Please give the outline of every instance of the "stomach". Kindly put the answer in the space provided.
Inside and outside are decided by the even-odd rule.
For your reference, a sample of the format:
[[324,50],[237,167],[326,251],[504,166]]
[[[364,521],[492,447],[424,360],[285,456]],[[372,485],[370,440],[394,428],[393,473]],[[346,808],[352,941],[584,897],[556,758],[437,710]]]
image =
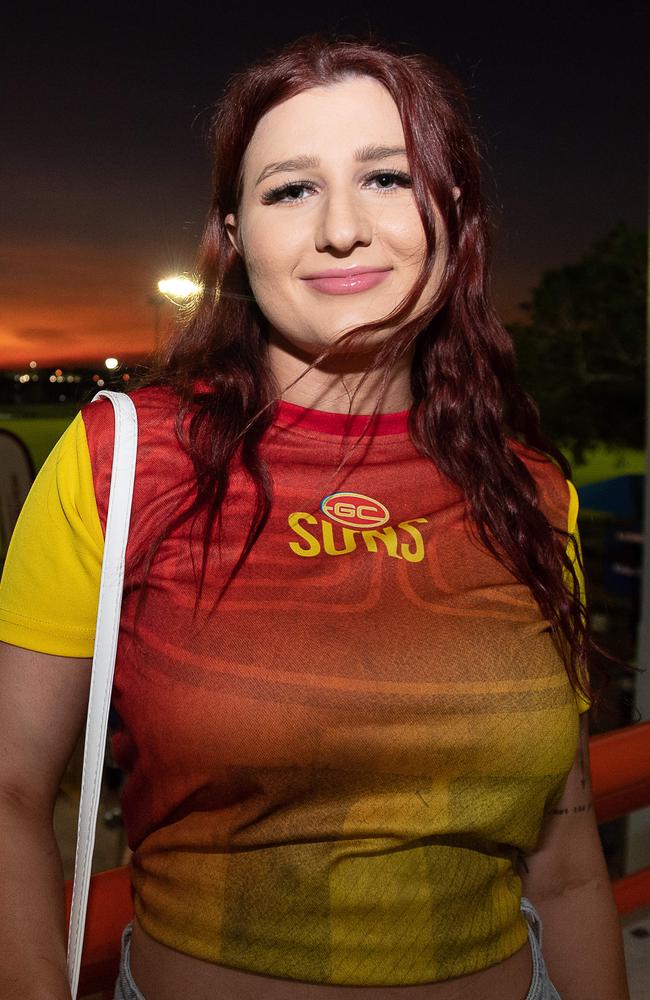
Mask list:
[[200,960],[167,947],[147,934],[134,915],[130,955],[131,973],[139,991],[146,1000],[175,1000],[184,995],[196,1000],[399,1000],[526,1000],[532,980],[533,961],[529,940],[506,960],[478,972],[441,982],[417,985],[378,987],[323,985],[265,976]]

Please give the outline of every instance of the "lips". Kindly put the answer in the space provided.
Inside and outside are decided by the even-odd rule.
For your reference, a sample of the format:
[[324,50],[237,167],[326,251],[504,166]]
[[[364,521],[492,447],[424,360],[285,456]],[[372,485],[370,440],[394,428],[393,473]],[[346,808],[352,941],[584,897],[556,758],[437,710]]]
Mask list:
[[316,273],[301,279],[313,290],[327,294],[349,294],[366,290],[376,286],[386,278],[390,272],[391,268],[355,267],[346,269],[331,269]]
[[359,265],[344,268],[336,268],[328,269],[313,273],[305,276],[306,279],[314,279],[326,277],[332,277],[341,278],[354,275],[388,270],[391,268],[387,267],[368,265],[365,266]]

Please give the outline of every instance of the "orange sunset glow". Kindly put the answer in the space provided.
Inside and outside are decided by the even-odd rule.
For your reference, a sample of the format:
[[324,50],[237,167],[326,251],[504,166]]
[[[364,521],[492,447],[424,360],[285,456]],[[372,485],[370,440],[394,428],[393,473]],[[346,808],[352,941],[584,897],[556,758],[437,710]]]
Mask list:
[[[0,324],[0,368],[22,367],[35,359],[39,365],[90,363],[109,354],[124,360],[140,358],[152,351],[155,339],[156,309],[150,300],[162,275],[147,260],[144,246],[105,247],[77,242],[33,243],[0,247],[4,270]],[[161,332],[168,327],[174,316],[174,306],[162,299],[158,317]]]

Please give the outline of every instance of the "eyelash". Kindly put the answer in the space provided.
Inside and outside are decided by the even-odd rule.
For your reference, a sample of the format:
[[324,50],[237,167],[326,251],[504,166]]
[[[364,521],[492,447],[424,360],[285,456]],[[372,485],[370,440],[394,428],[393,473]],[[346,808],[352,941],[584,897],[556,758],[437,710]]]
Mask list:
[[[314,190],[315,186],[313,182],[305,180],[288,182],[265,193],[261,199],[264,204],[272,204],[280,202],[282,197],[287,191],[302,188],[307,188]],[[382,170],[373,172],[364,178],[365,182],[382,177],[389,177],[399,182],[405,187],[410,187],[411,179],[409,175],[401,171],[395,170]],[[387,188],[379,191],[384,196],[395,192],[396,188]],[[288,199],[287,204],[297,204],[306,199],[302,198]]]

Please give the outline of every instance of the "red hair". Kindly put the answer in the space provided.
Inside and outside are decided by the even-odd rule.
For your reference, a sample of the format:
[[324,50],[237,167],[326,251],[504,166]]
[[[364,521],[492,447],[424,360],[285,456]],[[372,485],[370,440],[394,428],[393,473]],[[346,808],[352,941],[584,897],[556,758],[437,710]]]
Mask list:
[[[371,40],[344,40],[319,34],[304,37],[230,78],[212,121],[213,198],[201,244],[197,271],[204,289],[194,309],[131,386],[167,385],[180,397],[175,432],[193,460],[198,485],[194,503],[167,524],[143,557],[145,577],[166,534],[190,517],[205,513],[202,566],[194,611],[202,593],[214,526],[227,493],[231,463],[238,452],[255,488],[256,506],[244,547],[217,599],[218,603],[266,525],[273,499],[272,478],[259,453],[259,442],[272,423],[281,391],[266,362],[267,322],[252,297],[243,262],[228,239],[223,219],[230,211],[238,215],[244,154],[260,118],[276,105],[312,87],[329,85],[353,75],[369,76],[383,84],[392,96],[401,116],[415,199],[424,230],[427,251],[422,270],[409,295],[389,316],[350,331],[316,357],[306,370],[326,358],[340,343],[392,324],[398,328],[378,346],[360,383],[374,370],[383,374],[376,412],[393,362],[412,345],[410,435],[420,453],[434,461],[445,475],[461,487],[483,544],[531,591],[552,630],[573,688],[587,695],[597,712],[602,694],[589,682],[595,671],[589,655],[593,649],[614,661],[591,637],[589,612],[580,599],[579,580],[567,552],[568,532],[552,526],[540,508],[535,480],[507,440],[512,437],[557,462],[566,478],[573,478],[568,460],[541,431],[538,406],[517,382],[513,341],[491,305],[489,293],[490,222],[481,189],[480,154],[463,88],[454,75],[432,57]],[[447,230],[448,259],[434,302],[417,318],[408,318],[428,280],[436,253],[436,230],[431,198],[438,207]],[[563,568],[572,578],[571,591],[564,584]],[[452,190],[456,185],[462,191],[457,207]]]

